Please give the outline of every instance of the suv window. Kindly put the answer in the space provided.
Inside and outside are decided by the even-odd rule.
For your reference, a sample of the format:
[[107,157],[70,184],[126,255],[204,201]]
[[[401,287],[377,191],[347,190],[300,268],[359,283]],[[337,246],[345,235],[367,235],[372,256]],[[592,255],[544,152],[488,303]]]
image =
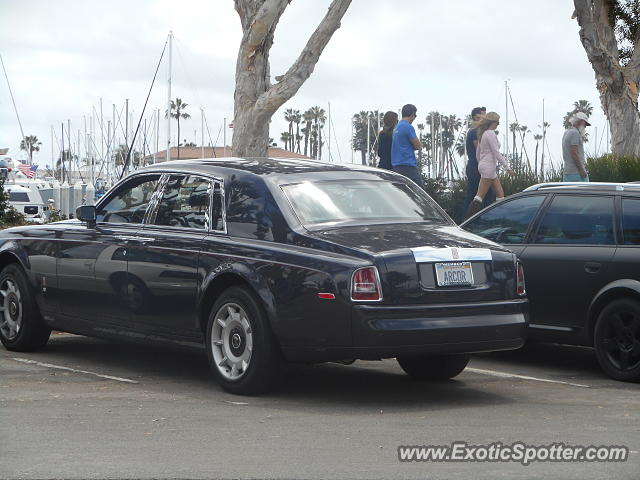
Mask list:
[[640,245],[640,199],[632,199],[624,198],[622,204],[623,216],[622,214],[623,234],[623,242],[627,245]]
[[582,195],[578,196],[566,195],[557,195],[547,209],[542,220],[535,239],[535,243],[548,244],[575,244],[598,245],[614,245],[614,226],[613,222],[614,212],[614,204],[613,197],[607,196],[596,196]]
[[145,175],[135,177],[123,185],[103,204],[98,209],[96,218],[97,222],[117,223],[142,223],[149,203],[157,187],[159,181],[160,175]]
[[202,229],[208,229],[210,199],[211,193],[211,180],[193,175],[171,175],[165,187],[158,208],[154,224],[165,226]]
[[519,244],[524,243],[526,234],[530,224],[543,201],[544,201],[547,195],[535,195],[531,196],[522,197],[512,200],[508,200],[495,206],[472,221],[464,226],[466,230],[498,243],[507,244]]

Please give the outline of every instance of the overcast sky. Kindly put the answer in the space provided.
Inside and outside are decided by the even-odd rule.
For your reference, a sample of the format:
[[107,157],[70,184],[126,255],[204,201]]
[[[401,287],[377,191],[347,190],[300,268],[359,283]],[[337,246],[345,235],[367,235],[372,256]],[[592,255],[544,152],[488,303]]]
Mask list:
[[[316,104],[326,109],[329,101],[336,135],[331,152],[334,160],[350,161],[350,116],[363,109],[396,110],[406,103],[417,104],[419,121],[431,110],[465,117],[473,106],[482,105],[505,115],[504,81],[509,80],[518,120],[537,134],[542,121],[542,98],[546,104],[546,120],[552,124],[548,139],[552,157],[559,163],[563,116],[575,100],[587,99],[596,107],[592,122],[602,136],[606,121],[601,109],[592,71],[579,40],[577,22],[572,19],[572,0],[496,0],[489,2],[466,0],[354,0],[339,29],[332,38],[314,72],[295,97],[277,112],[271,126],[271,134],[279,143],[280,133],[287,129],[282,112],[288,107],[304,110]],[[127,97],[137,122],[169,29],[175,33],[172,98],[180,97],[188,103],[192,119],[183,123],[181,137],[200,143],[200,106],[204,109],[214,142],[225,117],[232,119],[235,63],[242,30],[231,0],[80,1],[76,0],[0,0],[0,48],[26,135],[35,134],[43,143],[34,163],[51,164],[51,124],[60,137],[60,124],[70,118],[75,137],[102,97],[105,122],[111,118],[113,103],[121,110]],[[271,56],[272,77],[286,72],[326,10],[330,0],[293,0],[279,23]],[[17,155],[21,136],[5,79],[0,77],[0,147],[8,147]],[[155,108],[166,109],[166,64],[162,66],[145,117],[150,118]],[[166,142],[165,125],[161,126],[161,146]],[[596,146],[595,137],[586,148],[590,154]],[[606,147],[604,139],[599,148],[601,154]]]

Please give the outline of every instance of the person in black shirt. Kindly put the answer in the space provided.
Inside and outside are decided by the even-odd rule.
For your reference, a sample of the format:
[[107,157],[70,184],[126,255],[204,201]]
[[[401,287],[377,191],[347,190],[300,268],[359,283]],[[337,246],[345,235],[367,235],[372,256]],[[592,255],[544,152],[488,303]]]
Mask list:
[[391,111],[387,111],[383,118],[383,129],[379,132],[378,141],[378,148],[377,150],[379,158],[378,168],[392,170],[391,159],[391,152],[393,131],[398,122],[398,113]]
[[[476,153],[478,142],[476,130],[477,123],[486,113],[486,107],[476,107],[471,111],[472,127],[467,133],[466,140],[466,149],[468,160],[466,168],[466,174],[468,182],[466,195],[462,212],[467,212],[469,206],[477,192],[480,180],[480,174],[478,170],[478,165]],[[484,208],[495,201],[495,195],[491,189],[484,199],[482,207]]]

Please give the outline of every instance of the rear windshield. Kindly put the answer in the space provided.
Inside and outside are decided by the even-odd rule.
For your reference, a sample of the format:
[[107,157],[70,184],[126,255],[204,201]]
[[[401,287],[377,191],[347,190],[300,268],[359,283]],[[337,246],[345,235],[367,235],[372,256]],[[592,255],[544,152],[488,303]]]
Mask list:
[[284,192],[302,223],[308,225],[328,223],[364,223],[429,221],[449,224],[449,221],[429,197],[416,187],[412,187],[402,182],[367,180],[337,180],[333,181],[306,182],[281,186]]

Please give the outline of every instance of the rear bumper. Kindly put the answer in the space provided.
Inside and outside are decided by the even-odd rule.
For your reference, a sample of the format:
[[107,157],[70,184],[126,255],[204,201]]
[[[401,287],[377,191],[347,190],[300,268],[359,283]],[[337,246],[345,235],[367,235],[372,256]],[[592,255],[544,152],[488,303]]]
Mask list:
[[406,355],[470,353],[517,349],[524,345],[528,318],[528,303],[526,298],[506,301],[474,303],[470,304],[395,306],[373,305],[355,305],[352,309],[352,346],[303,349],[284,352],[289,359],[297,361],[325,361],[345,359],[370,359],[389,358]]

